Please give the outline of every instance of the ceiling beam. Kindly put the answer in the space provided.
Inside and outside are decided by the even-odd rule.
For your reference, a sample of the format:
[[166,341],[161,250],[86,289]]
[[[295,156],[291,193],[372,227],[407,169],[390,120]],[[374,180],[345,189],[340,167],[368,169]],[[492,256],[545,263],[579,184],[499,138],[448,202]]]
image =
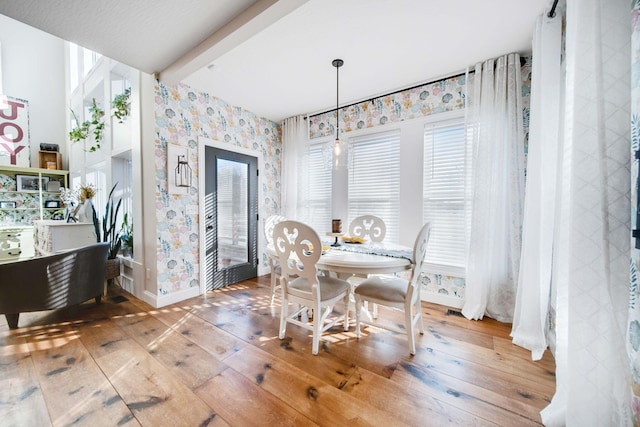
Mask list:
[[240,14],[172,64],[157,74],[158,80],[169,85],[173,85],[189,76],[198,70],[207,66],[223,55],[304,4],[310,0],[259,0]]

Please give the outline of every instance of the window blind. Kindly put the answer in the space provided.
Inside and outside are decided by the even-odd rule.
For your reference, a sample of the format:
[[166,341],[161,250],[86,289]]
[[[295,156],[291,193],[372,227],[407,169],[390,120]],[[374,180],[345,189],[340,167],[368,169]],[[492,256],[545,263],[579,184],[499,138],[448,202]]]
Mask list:
[[348,202],[349,222],[358,216],[369,214],[377,216],[384,220],[386,228],[385,242],[399,243],[400,185],[400,130],[378,133],[353,138],[349,140],[350,159],[348,171]]
[[307,169],[308,173],[307,178],[308,186],[301,188],[301,192],[299,195],[299,204],[298,209],[300,220],[313,228],[318,233],[321,238],[325,235],[326,231],[330,230],[332,213],[332,172],[330,166],[331,163],[326,161],[326,143],[314,144],[309,146],[308,154]]
[[467,141],[464,118],[450,121],[426,125],[424,129],[423,212],[423,221],[430,221],[432,225],[426,258],[427,263],[464,268],[466,265],[466,252],[470,221],[470,202],[466,197],[466,181],[471,172],[466,160],[470,158],[470,145]]

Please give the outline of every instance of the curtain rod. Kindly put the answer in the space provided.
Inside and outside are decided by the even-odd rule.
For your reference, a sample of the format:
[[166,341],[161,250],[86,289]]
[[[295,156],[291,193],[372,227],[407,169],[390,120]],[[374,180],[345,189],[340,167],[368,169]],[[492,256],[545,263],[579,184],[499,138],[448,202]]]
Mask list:
[[555,17],[555,12],[558,2],[558,0],[554,0],[553,4],[551,9],[547,15],[550,19],[551,18]]
[[[342,109],[352,106],[363,103],[373,101],[379,98],[409,90],[415,89],[429,84],[437,83],[437,82],[463,76],[467,74],[466,72],[462,72],[448,77],[428,82],[423,83],[413,86],[406,88],[400,89],[395,91],[380,95],[364,100],[359,101],[346,105],[338,107]],[[305,116],[305,119],[317,116],[328,113],[333,111],[337,111],[337,109],[330,109],[325,111]],[[475,71],[473,70],[469,70],[469,75]]]

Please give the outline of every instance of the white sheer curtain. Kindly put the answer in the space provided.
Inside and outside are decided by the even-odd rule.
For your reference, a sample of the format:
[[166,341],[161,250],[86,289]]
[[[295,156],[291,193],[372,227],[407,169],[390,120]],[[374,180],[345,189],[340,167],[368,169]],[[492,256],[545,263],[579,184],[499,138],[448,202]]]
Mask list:
[[551,280],[557,171],[559,158],[560,102],[562,72],[561,68],[562,18],[559,13],[553,18],[543,15],[538,18],[533,38],[531,99],[527,170],[523,225],[521,258],[512,331],[513,342],[532,351],[532,360],[540,360],[548,345],[546,336]]
[[303,116],[296,116],[284,120],[282,124],[282,204],[281,215],[291,219],[297,218],[297,207],[300,202],[299,198],[304,196],[300,189],[308,187],[305,185],[307,175],[301,172],[307,169],[305,165],[306,159],[306,152],[308,145],[308,128],[307,123]]
[[556,392],[550,405],[541,412],[543,423],[548,426],[631,426],[630,392],[630,371],[625,344],[626,321],[629,301],[630,165],[629,137],[630,69],[630,3],[626,0],[568,0],[566,23],[566,82],[563,144],[557,201],[558,213],[554,249],[552,283],[557,289],[556,312]]
[[468,319],[481,319],[485,314],[500,321],[511,322],[513,314],[520,256],[524,169],[524,146],[521,89],[520,58],[518,54],[511,54],[477,64],[467,93],[470,110],[467,123],[473,128],[473,188],[471,230],[466,279],[465,300],[462,312]]

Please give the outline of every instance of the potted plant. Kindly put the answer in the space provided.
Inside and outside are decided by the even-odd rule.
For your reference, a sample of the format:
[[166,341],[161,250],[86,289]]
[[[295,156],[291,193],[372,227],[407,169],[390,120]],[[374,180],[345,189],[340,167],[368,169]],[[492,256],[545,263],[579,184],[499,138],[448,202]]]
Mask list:
[[102,222],[99,221],[95,209],[93,209],[93,222],[97,239],[97,242],[109,242],[109,248],[105,278],[111,280],[120,275],[120,260],[117,256],[122,246],[122,239],[121,232],[117,227],[116,223],[119,211],[122,202],[121,198],[114,207],[113,193],[117,185],[117,182],[112,188],[108,196],[104,214],[102,218]]
[[130,112],[130,102],[129,100],[131,92],[131,88],[127,88],[122,94],[116,95],[113,99],[111,103],[113,110],[112,115],[117,119],[119,123],[123,123],[125,119],[129,116]]
[[128,223],[128,213],[124,213],[121,229],[121,233],[122,247],[123,255],[131,257],[133,254],[133,225]]
[[94,97],[92,104],[89,108],[91,115],[91,120],[85,120],[84,122],[80,123],[77,116],[73,110],[71,110],[76,126],[68,133],[72,143],[83,141],[88,138],[90,133],[93,133],[94,140],[94,144],[86,151],[90,152],[94,152],[100,149],[102,140],[105,123],[104,122],[104,112],[98,105]]

